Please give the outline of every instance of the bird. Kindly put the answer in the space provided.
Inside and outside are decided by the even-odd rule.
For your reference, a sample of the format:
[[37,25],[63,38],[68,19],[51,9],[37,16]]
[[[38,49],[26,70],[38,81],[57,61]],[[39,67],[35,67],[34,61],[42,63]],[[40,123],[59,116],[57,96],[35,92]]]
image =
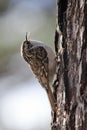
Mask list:
[[53,111],[55,112],[56,110],[56,100],[53,94],[52,89],[52,84],[56,71],[56,57],[54,52],[51,47],[50,47],[44,43],[40,41],[28,39],[27,34],[26,32],[26,38],[24,42],[22,43],[21,48],[21,54],[24,59],[28,64],[31,68],[31,69],[35,75],[35,76],[38,80],[41,85],[45,90],[48,96],[48,100],[49,99],[52,110]]

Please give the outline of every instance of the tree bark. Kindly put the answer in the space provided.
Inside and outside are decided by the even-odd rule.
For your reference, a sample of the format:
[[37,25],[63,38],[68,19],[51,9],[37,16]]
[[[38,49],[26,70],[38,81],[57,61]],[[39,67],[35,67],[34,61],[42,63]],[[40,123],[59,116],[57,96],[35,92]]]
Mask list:
[[54,95],[57,101],[57,112],[52,114],[52,121],[51,130],[87,130],[87,0],[57,0],[57,25],[55,33],[55,49],[57,56],[57,75],[53,85],[54,89]]

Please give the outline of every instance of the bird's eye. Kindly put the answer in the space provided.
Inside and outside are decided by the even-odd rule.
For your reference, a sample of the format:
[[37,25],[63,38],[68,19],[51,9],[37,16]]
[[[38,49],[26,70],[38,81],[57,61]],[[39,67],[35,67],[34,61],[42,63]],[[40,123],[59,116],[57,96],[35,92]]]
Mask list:
[[28,41],[25,41],[25,44],[29,44]]
[[23,44],[25,48],[30,49],[32,47],[32,43],[31,45],[30,41],[24,41],[24,43]]
[[24,41],[24,44],[29,44],[29,41]]

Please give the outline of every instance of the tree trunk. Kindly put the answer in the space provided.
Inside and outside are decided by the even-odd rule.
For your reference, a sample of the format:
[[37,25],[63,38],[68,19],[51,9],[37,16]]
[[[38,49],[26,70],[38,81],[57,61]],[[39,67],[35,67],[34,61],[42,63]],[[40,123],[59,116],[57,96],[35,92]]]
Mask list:
[[53,85],[54,89],[54,95],[57,100],[57,111],[52,116],[52,123],[51,130],[87,130],[87,0],[57,0],[57,26],[55,34],[55,52],[56,50],[58,64],[57,69],[57,75]]

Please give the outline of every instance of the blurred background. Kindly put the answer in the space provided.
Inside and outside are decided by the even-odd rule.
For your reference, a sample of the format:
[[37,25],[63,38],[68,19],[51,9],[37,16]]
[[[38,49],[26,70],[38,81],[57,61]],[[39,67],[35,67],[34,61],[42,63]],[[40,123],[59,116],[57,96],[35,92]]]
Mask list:
[[24,40],[25,40],[25,36],[26,32],[30,32],[30,38],[35,40],[35,39],[40,41],[40,40],[44,42],[50,46],[54,49],[54,37],[56,18],[55,19],[56,11],[56,1],[54,0],[0,0],[0,130],[49,130],[50,128],[51,116],[51,111],[49,102],[46,94],[44,90],[40,85],[28,66],[21,56],[20,51],[21,45]]

